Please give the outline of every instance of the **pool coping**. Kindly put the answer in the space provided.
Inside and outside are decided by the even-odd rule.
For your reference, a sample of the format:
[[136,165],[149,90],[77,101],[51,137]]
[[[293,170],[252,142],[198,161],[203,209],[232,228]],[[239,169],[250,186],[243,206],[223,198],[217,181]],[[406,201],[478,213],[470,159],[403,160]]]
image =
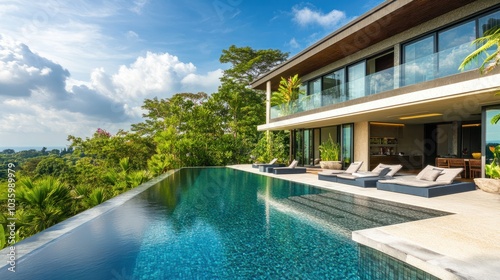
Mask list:
[[500,196],[483,192],[479,190],[431,198],[427,198],[379,190],[375,188],[364,188],[338,183],[318,180],[318,176],[313,173],[280,175],[260,172],[249,165],[233,165],[228,167],[239,170],[296,182],[325,189],[370,197],[405,204],[448,212],[453,214],[445,216],[405,223],[356,231],[352,233],[352,239],[360,244],[370,247],[431,274],[441,279],[496,279],[500,269],[500,218]]
[[[171,170],[148,181],[130,190],[116,196],[96,206],[75,215],[45,230],[29,237],[14,244],[15,250],[15,263],[35,252],[43,248],[58,238],[70,232],[74,229],[112,210],[128,201],[139,194],[145,191],[159,182],[175,173],[178,169],[174,170]],[[8,259],[9,253],[12,251],[8,245],[5,249],[0,250],[0,256],[4,256]],[[0,266],[0,269],[6,269],[11,266],[7,260],[7,264]]]

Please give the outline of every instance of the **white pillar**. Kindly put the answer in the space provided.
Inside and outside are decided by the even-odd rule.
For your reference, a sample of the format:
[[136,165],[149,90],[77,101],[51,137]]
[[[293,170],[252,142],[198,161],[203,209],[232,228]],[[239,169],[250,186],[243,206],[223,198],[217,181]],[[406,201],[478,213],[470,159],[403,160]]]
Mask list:
[[266,124],[268,124],[270,123],[271,115],[271,81],[267,81],[266,84]]

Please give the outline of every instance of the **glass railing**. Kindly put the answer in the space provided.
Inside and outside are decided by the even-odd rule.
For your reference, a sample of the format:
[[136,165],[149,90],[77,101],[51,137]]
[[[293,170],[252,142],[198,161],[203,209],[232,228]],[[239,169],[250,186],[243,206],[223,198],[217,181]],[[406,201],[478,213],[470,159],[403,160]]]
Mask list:
[[[315,94],[309,95],[300,95],[298,99],[289,103],[279,105],[271,107],[271,119],[311,110],[318,108],[351,100],[407,86],[461,73],[458,68],[464,58],[475,49],[470,42],[450,49],[447,49],[429,56],[425,56],[407,63],[368,75],[362,78],[338,85]],[[466,70],[477,68],[477,65],[471,64]]]

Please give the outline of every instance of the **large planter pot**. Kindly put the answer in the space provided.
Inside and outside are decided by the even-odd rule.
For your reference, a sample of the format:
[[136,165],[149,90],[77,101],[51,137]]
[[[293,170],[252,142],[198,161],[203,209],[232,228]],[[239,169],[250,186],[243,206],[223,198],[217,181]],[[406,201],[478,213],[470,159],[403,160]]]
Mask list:
[[477,187],[482,190],[486,192],[498,194],[500,194],[500,180],[498,179],[484,178],[474,178],[474,181]]
[[320,167],[323,169],[334,169],[338,170],[342,169],[342,165],[341,161],[320,161]]

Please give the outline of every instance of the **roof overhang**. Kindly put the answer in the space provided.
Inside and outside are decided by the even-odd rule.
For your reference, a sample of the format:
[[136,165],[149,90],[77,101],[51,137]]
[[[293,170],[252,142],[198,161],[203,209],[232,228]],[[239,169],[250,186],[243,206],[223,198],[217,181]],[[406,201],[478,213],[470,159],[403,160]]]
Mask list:
[[359,51],[411,28],[463,6],[475,2],[472,0],[387,0],[368,12],[352,21],[299,53],[252,82],[251,86],[255,89],[266,90],[266,81],[271,81],[273,90],[277,89],[281,77],[288,77],[296,74],[303,76]]

